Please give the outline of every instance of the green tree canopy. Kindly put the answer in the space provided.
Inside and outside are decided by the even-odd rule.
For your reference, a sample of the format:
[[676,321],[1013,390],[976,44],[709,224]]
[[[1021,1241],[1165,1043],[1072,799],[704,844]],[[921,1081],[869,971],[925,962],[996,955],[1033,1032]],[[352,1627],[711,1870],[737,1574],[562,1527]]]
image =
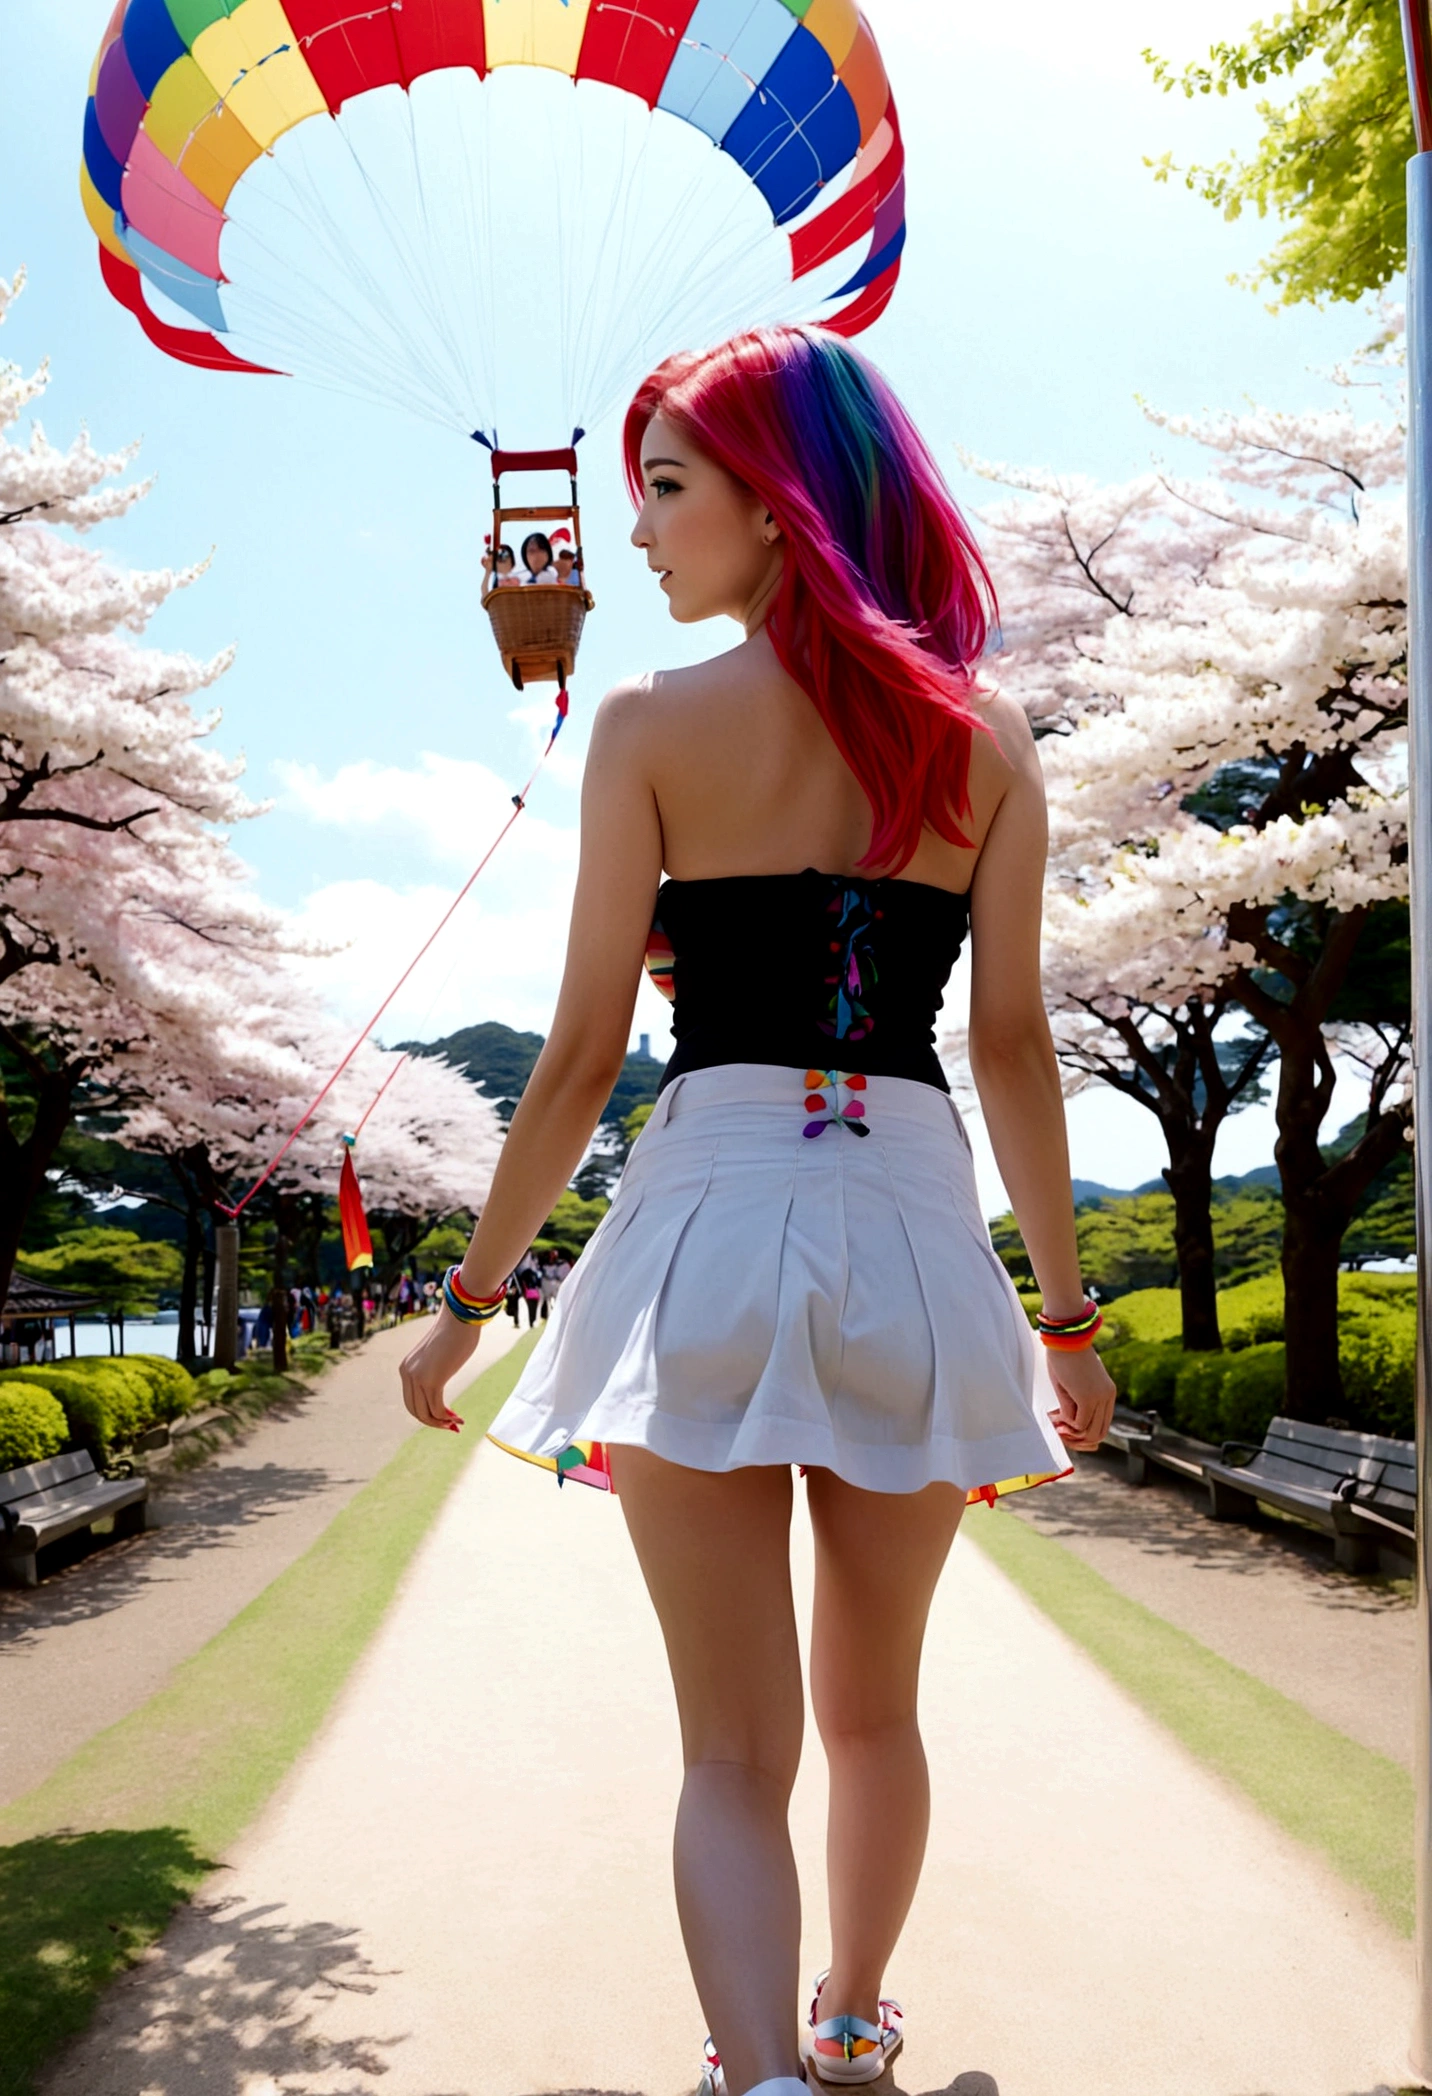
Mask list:
[[19,1256],[18,1270],[34,1280],[96,1295],[106,1308],[134,1315],[153,1313],[161,1293],[177,1293],[182,1275],[182,1258],[178,1247],[170,1243],[141,1239],[135,1231],[95,1225],[71,1232],[49,1249]]
[[1287,79],[1292,93],[1257,103],[1264,132],[1250,160],[1231,154],[1214,165],[1177,168],[1168,154],[1150,164],[1161,182],[1176,175],[1233,221],[1247,208],[1282,219],[1286,229],[1250,283],[1275,286],[1283,305],[1331,299],[1353,301],[1385,287],[1406,265],[1405,167],[1415,149],[1397,0],[1297,0],[1266,22],[1254,22],[1245,41],[1214,44],[1207,62],[1178,67],[1148,49],[1143,53],[1163,91],[1219,96]]
[[[1075,1215],[1083,1279],[1106,1301],[1140,1289],[1176,1287],[1178,1275],[1174,1236],[1174,1203],[1170,1193],[1157,1190],[1103,1197],[1079,1204]],[[1211,1210],[1215,1250],[1215,1277],[1222,1288],[1277,1271],[1282,1235],[1282,1203],[1276,1187],[1255,1183],[1215,1182]],[[1009,1213],[990,1222],[993,1246],[1018,1287],[1029,1290],[1037,1286],[1015,1219]]]
[[593,1234],[610,1204],[605,1198],[585,1199],[570,1189],[561,1194],[537,1241],[540,1244],[557,1245],[574,1254],[581,1250]]

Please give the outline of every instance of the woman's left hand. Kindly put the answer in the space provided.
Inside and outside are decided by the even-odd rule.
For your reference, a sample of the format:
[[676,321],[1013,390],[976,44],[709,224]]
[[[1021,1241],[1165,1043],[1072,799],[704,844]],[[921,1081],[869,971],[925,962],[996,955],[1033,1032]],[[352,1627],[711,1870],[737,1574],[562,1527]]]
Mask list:
[[447,1406],[443,1393],[449,1381],[465,1367],[477,1349],[482,1326],[461,1324],[443,1307],[421,1341],[402,1359],[400,1371],[405,1407],[421,1425],[458,1432],[465,1422]]
[[1051,1415],[1055,1431],[1069,1450],[1096,1451],[1109,1429],[1118,1392],[1098,1354],[1090,1347],[1073,1351],[1052,1351],[1046,1356],[1049,1378],[1059,1403],[1059,1411]]

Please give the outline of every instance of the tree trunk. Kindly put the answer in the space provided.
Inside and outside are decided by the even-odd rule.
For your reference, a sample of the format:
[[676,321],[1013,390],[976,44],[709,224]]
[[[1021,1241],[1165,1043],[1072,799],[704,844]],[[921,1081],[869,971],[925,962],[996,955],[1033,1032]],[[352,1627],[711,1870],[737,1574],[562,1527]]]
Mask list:
[[271,1303],[273,1366],[274,1373],[286,1373],[288,1366],[288,1334],[289,1300],[286,1280],[288,1215],[289,1197],[280,1193],[275,1198],[275,1234],[273,1256]]
[[205,1352],[213,1355],[215,1262],[215,1246],[212,1234],[212,1216],[209,1216],[210,1230],[201,1232],[202,1308],[202,1323],[205,1335]]
[[198,1352],[195,1339],[195,1324],[202,1239],[201,1216],[197,1192],[190,1184],[186,1184],[185,1239],[179,1306],[179,1321],[177,1337],[177,1357],[181,1365],[192,1371]]
[[22,1142],[14,1134],[0,1094],[0,1305],[7,1295],[31,1208],[45,1184],[45,1176],[71,1121],[75,1094],[84,1074],[77,1067],[54,1070],[33,1055],[7,1030],[6,1037],[35,1083],[35,1111],[30,1131]]
[[1174,1201],[1174,1234],[1180,1294],[1182,1347],[1189,1351],[1215,1351],[1222,1347],[1217,1300],[1214,1237],[1211,1214],[1212,1182],[1212,1140],[1191,1139],[1169,1119],[1163,1123],[1171,1160],[1163,1173]]
[[375,1271],[374,1277],[387,1295],[396,1286],[418,1244],[433,1226],[433,1219],[427,1216],[417,1217],[395,1211],[375,1210],[369,1220],[381,1229],[385,1256]]
[[1282,1263],[1285,1303],[1286,1378],[1284,1409],[1287,1416],[1319,1424],[1342,1413],[1345,1402],[1339,1355],[1339,1255],[1346,1219],[1313,1188],[1292,1193],[1284,1184],[1285,1224]]

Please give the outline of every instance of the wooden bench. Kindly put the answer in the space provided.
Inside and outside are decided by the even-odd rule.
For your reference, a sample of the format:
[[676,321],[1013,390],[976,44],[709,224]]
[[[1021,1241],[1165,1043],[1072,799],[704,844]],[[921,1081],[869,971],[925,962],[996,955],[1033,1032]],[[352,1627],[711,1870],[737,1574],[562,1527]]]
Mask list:
[[48,1544],[113,1517],[115,1534],[137,1533],[148,1527],[148,1480],[143,1476],[109,1479],[97,1472],[90,1452],[78,1451],[0,1473],[0,1573],[9,1583],[32,1587],[38,1584],[37,1552]]
[[1149,1465],[1155,1465],[1202,1483],[1205,1458],[1214,1453],[1211,1446],[1169,1430],[1156,1412],[1117,1405],[1105,1441],[1125,1455],[1129,1482],[1140,1486],[1147,1482]]
[[[1255,1518],[1258,1502],[1302,1517],[1333,1536],[1335,1561],[1349,1571],[1376,1570],[1379,1541],[1396,1539],[1405,1551],[1413,1546],[1416,1505],[1415,1443],[1275,1417],[1261,1445],[1225,1442],[1219,1457],[1204,1461],[1213,1518],[1246,1521]],[[1245,1452],[1251,1460],[1240,1464],[1230,1458]]]

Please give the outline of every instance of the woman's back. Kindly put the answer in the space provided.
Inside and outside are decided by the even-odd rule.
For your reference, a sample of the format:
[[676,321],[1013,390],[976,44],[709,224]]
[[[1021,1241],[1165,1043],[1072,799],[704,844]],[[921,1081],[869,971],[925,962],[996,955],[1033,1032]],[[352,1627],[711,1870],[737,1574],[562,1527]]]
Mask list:
[[[879,873],[859,865],[871,842],[871,801],[806,693],[783,669],[765,632],[707,663],[657,674],[624,693],[624,703],[640,716],[640,737],[660,819],[665,870],[674,879],[685,881],[816,869],[833,874]],[[960,822],[971,848],[953,845],[928,830],[898,878],[960,893],[968,892],[981,846],[1012,773],[994,738],[1011,725],[1012,704],[998,695],[974,693],[973,702],[994,733],[972,737],[969,808]]]
[[[1044,802],[1032,735],[1018,710],[973,686],[994,606],[982,561],[926,449],[883,382],[835,336],[771,329],[661,367],[636,396],[626,424],[626,468],[639,513],[633,535],[679,623],[736,618],[748,639],[711,663],[631,681],[608,696],[594,724],[583,789],[582,850],[561,998],[463,1267],[448,1276],[449,1331],[404,1371],[415,1416],[453,1428],[441,1387],[464,1363],[462,1332],[497,1312],[496,1283],[570,1181],[625,1058],[643,952],[675,988],[678,1052],[604,1216],[491,1430],[496,1442],[557,1472],[618,1490],[672,1659],[688,1770],[676,1843],[679,1905],[698,1990],[711,2015],[703,2096],[803,2096],[817,2077],[876,2085],[901,2045],[900,2016],[878,1987],[919,1875],[927,1794],[916,1720],[918,1656],[928,1602],[967,1495],[988,1499],[1068,1473],[1067,1448],[1098,1445],[1113,1389],[1089,1348],[1098,1321],[1080,1286],[1059,1077],[1038,985]],[[792,1466],[804,1473],[817,1537],[811,1692],[831,1763],[832,1959],[797,2047],[792,2009],[800,1915],[784,1808],[799,1756],[803,1696],[789,1573]],[[1039,1364],[1029,1321],[984,1226],[970,1143],[933,1053],[933,1013],[966,927],[974,931],[970,1040],[989,1129],[1045,1299],[1058,1393]]]

